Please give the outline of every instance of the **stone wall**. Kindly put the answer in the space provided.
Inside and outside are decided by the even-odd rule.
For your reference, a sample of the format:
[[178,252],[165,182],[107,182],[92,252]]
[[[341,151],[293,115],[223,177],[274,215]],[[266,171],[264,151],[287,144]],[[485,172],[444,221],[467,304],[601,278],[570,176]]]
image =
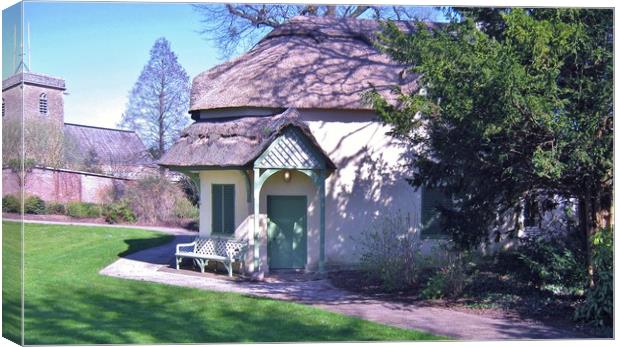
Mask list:
[[[26,175],[25,194],[38,196],[45,201],[56,201],[65,203],[71,201],[77,201],[97,203],[104,202],[104,192],[113,186],[123,188],[130,182],[129,180],[91,173],[67,170],[46,168],[35,168]],[[10,169],[3,169],[2,176],[3,187],[2,195],[18,195],[20,190],[19,176]]]

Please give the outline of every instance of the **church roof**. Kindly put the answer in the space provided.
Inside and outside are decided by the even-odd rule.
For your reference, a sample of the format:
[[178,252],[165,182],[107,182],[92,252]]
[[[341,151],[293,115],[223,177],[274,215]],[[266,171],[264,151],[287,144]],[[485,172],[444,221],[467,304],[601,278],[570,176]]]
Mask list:
[[293,128],[299,131],[322,157],[328,169],[334,169],[335,165],[321,148],[308,127],[299,117],[299,113],[294,109],[288,109],[284,112],[273,116],[264,116],[202,120],[194,123],[184,130],[177,142],[163,155],[159,162],[160,165],[171,168],[194,167],[252,167],[253,162],[281,135],[289,129]]
[[155,165],[154,160],[136,133],[132,131],[91,126],[68,123],[64,123],[64,129],[65,137],[68,142],[72,156],[77,160],[91,160],[100,165]]
[[[285,24],[275,29],[264,38],[251,50],[237,58],[217,66],[200,74],[193,79],[190,111],[238,107],[368,109],[372,107],[363,101],[362,94],[373,86],[388,99],[394,96],[389,93],[393,86],[400,86],[405,92],[416,90],[416,76],[405,72],[406,67],[395,62],[372,45],[372,38],[380,29],[379,21],[318,17],[295,17]],[[412,27],[412,23],[401,22],[397,24],[405,29]]]

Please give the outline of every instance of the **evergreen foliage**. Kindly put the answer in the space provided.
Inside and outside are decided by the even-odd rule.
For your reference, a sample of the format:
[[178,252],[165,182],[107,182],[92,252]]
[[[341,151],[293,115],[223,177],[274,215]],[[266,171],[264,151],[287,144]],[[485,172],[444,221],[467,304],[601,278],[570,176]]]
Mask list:
[[[377,45],[398,61],[409,65],[411,72],[419,74],[424,93],[404,93],[397,90],[399,103],[391,104],[376,93],[366,95],[385,123],[393,125],[393,135],[406,141],[415,154],[410,163],[413,185],[438,189],[455,198],[454,208],[441,210],[443,227],[461,248],[470,248],[492,240],[488,233],[508,213],[519,214],[524,200],[547,198],[552,195],[578,198],[581,206],[581,225],[588,236],[609,223],[613,174],[612,170],[613,130],[613,11],[597,9],[453,9],[454,20],[450,23],[431,28],[421,22],[413,33],[403,33],[392,23],[387,23]],[[508,228],[512,235],[520,227],[517,218],[513,218],[513,225]]]

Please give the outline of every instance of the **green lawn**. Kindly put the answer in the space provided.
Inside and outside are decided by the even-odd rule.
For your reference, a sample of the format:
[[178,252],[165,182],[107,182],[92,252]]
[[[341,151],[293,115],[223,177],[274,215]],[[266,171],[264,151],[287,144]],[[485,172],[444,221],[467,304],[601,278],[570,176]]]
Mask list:
[[[118,256],[167,242],[171,239],[165,235],[145,230],[25,224],[26,265],[25,278],[25,344],[162,343],[252,342],[287,341],[404,340],[438,339],[427,333],[390,327],[293,303],[248,297],[235,294],[221,293],[106,277],[98,274],[99,270],[115,260]],[[3,222],[4,235],[18,235],[19,224]],[[2,250],[7,254],[11,253],[7,248],[17,243],[4,237]]]
[[15,223],[7,224],[3,223],[2,244],[2,281],[3,285],[2,290],[3,299],[2,306],[2,317],[3,321],[2,330],[2,336],[16,343],[21,344],[21,327],[20,323],[21,319],[21,260],[20,256],[21,252],[21,236],[20,225]]

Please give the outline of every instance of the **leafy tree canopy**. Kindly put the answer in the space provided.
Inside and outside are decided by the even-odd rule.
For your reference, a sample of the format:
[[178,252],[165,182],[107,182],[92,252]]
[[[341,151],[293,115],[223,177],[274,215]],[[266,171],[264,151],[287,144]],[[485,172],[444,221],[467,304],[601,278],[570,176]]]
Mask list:
[[489,238],[488,230],[498,221],[498,213],[520,210],[523,199],[553,194],[578,198],[581,204],[582,223],[588,234],[609,222],[612,186],[613,114],[613,11],[587,9],[452,9],[452,23],[431,29],[421,23],[414,33],[403,33],[392,23],[387,23],[378,45],[396,60],[408,64],[413,73],[419,74],[423,92],[412,94],[399,93],[399,105],[390,104],[374,92],[367,96],[382,119],[393,127],[393,134],[409,143],[415,155],[410,164],[413,185],[437,188],[455,197],[455,207],[442,209],[442,222],[457,244],[463,247],[473,247]]

